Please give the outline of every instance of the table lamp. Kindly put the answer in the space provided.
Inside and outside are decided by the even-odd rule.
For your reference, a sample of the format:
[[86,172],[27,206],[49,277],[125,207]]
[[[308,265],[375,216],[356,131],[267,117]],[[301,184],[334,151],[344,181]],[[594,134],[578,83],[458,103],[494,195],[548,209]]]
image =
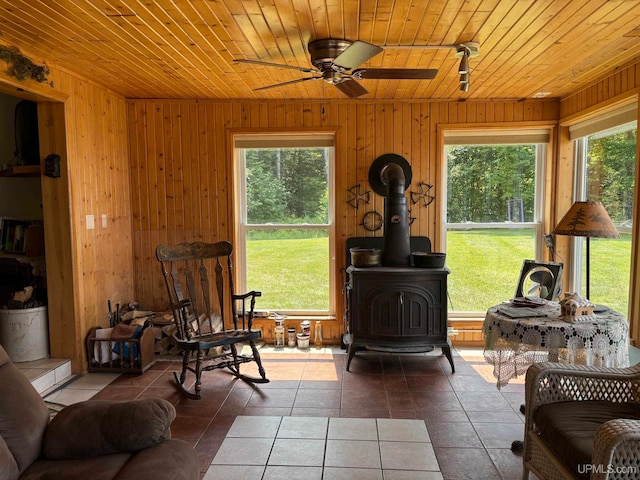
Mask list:
[[586,297],[590,300],[590,238],[621,238],[617,230],[602,203],[598,201],[576,201],[562,219],[557,225],[552,233],[558,235],[577,236],[586,237]]

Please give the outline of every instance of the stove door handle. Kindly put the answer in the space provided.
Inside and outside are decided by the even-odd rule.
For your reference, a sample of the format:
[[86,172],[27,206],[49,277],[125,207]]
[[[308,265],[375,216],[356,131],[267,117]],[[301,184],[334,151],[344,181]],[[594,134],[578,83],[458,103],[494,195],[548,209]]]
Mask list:
[[404,301],[404,292],[400,292],[400,306],[403,307]]

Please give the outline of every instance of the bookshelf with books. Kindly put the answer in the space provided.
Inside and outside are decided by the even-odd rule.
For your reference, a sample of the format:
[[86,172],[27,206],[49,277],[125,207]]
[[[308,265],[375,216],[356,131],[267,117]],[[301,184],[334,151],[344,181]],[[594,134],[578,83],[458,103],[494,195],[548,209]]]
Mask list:
[[44,232],[42,220],[25,220],[0,217],[0,252],[5,256],[10,256],[22,255],[30,257],[38,257],[44,255]]

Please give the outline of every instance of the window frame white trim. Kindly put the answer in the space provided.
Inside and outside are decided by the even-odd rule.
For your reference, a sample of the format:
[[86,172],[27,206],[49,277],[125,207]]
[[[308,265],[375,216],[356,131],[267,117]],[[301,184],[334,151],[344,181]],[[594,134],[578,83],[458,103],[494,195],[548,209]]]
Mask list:
[[[235,261],[235,280],[238,288],[244,290],[248,289],[246,274],[246,231],[251,230],[296,229],[315,230],[327,230],[329,246],[328,285],[329,303],[328,310],[277,310],[281,314],[325,317],[336,315],[337,305],[336,285],[337,271],[335,248],[335,202],[336,136],[335,132],[298,131],[294,132],[260,133],[234,133],[232,137],[233,157],[236,175],[235,182],[234,209],[235,237],[236,252]],[[266,142],[265,148],[327,148],[328,224],[247,224],[246,187],[246,175],[244,153],[246,149],[261,149],[261,142]]]
[[[542,260],[544,256],[544,221],[547,162],[553,130],[551,126],[539,125],[534,127],[509,128],[497,128],[487,131],[480,127],[464,129],[447,129],[443,126],[442,137],[442,159],[443,167],[441,171],[442,195],[441,209],[442,227],[440,236],[444,251],[446,251],[447,235],[448,230],[493,228],[498,229],[518,229],[535,228],[535,260]],[[494,145],[536,145],[536,162],[535,173],[536,191],[534,197],[534,222],[448,223],[447,219],[448,179],[447,147],[453,145],[483,146]],[[448,313],[450,320],[460,320],[477,315],[482,312],[458,311],[452,310]]]
[[[589,147],[588,137],[596,135],[603,136],[613,134],[619,130],[625,130],[633,124],[637,131],[638,125],[637,113],[638,114],[637,104],[633,103],[591,119],[570,126],[569,130],[575,134],[569,136],[574,145],[574,180],[572,202],[587,200],[587,158]],[[565,270],[568,277],[568,283],[569,291],[582,292],[582,263],[584,251],[584,237],[570,237],[570,269]],[[636,118],[630,120],[632,113]],[[635,186],[637,196],[638,185]]]
[[569,139],[573,141],[599,133],[603,132],[637,121],[638,111],[637,102],[633,102],[605,113],[600,114],[588,119],[573,124],[569,126]]

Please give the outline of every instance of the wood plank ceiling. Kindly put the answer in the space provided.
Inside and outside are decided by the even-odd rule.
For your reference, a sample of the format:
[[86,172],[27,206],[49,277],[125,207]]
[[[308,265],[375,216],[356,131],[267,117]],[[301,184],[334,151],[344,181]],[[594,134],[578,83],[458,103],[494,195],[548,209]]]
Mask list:
[[[300,67],[311,67],[307,45],[312,40],[327,38],[359,40],[385,47],[383,51],[361,66],[373,68],[434,68],[440,70],[434,80],[360,80],[368,92],[362,99],[516,99],[540,96],[563,97],[640,56],[640,0],[209,0],[0,0],[0,44],[18,48],[38,61],[48,61],[105,85],[128,98],[197,98],[242,99],[348,98],[335,87],[322,81],[309,81],[258,91],[253,89],[313,75],[296,70],[235,63],[233,59],[254,59]],[[468,93],[459,89],[458,62],[454,48],[432,48],[470,41],[479,42],[479,57],[471,59],[471,83]]]

